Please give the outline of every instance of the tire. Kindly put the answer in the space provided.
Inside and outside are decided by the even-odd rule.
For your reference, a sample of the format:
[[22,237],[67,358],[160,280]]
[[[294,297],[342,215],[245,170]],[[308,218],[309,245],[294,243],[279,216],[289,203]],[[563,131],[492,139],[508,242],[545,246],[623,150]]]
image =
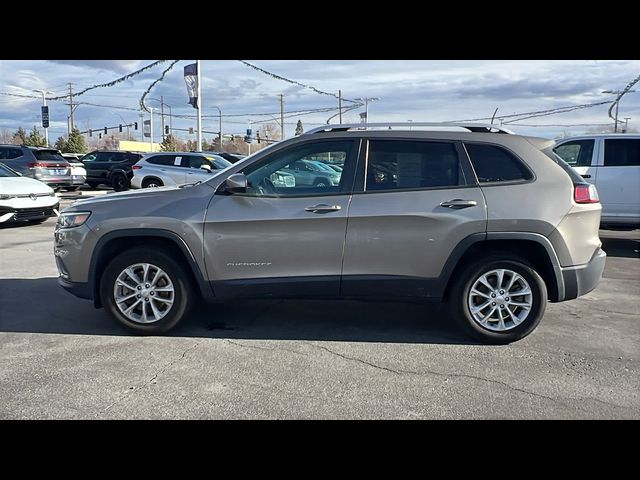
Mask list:
[[157,179],[153,178],[147,178],[149,179],[144,179],[142,183],[142,188],[149,188],[160,187],[164,186],[163,182]]
[[88,182],[86,183],[90,186],[89,187],[94,189],[98,187],[99,185],[99,183],[97,182]]
[[326,187],[331,185],[331,184],[328,180],[324,179],[317,179],[314,183],[314,187]]
[[[547,301],[547,288],[541,276],[523,259],[510,255],[492,255],[482,260],[472,263],[467,266],[452,286],[449,299],[452,316],[464,332],[484,343],[495,344],[506,344],[526,337],[538,326],[545,312]],[[503,275],[502,289],[497,288],[491,289],[480,283],[480,277],[489,273],[485,279],[493,287],[497,287],[499,270],[507,270]],[[504,289],[512,278],[511,272],[519,275],[522,280],[517,279],[509,291]],[[488,305],[474,316],[470,306],[480,307],[488,302]],[[522,305],[529,304],[529,308],[514,306],[510,301]],[[517,293],[527,291],[526,284],[531,295],[517,295]],[[478,294],[470,292],[473,286],[477,286]],[[505,318],[501,323],[498,319],[498,315]],[[516,323],[514,317],[521,322]],[[489,313],[495,307],[496,311]]]
[[79,186],[72,186],[70,187],[64,187],[65,190],[69,192],[72,192],[78,190]]
[[118,192],[128,190],[130,186],[128,180],[126,176],[118,173],[113,175],[111,179],[111,183],[114,191]]
[[[113,259],[106,268],[101,278],[100,291],[102,302],[110,316],[129,329],[138,333],[150,335],[163,333],[172,329],[186,316],[193,305],[197,300],[189,275],[181,265],[169,255],[161,251],[151,251],[141,248],[133,248],[120,254]],[[138,290],[131,278],[125,280],[132,286],[128,288],[120,287],[116,290],[116,282],[126,268],[137,264],[151,264],[148,275],[154,275],[154,269],[160,268],[170,280],[170,284],[164,281],[165,277],[160,276],[156,283],[162,288],[173,288],[173,295],[169,292],[156,292],[156,297],[148,290]],[[142,296],[139,300],[135,297],[120,304],[124,310],[137,302],[130,315],[139,317],[137,321],[124,314],[118,306],[115,297],[117,292],[122,298],[134,293],[140,291]],[[142,323],[142,303],[147,296],[145,310],[151,309],[151,302],[157,309],[166,308],[158,320],[153,319],[155,311],[149,312],[149,323]],[[168,307],[163,307],[164,303],[158,302],[160,294],[173,299],[173,303]],[[142,267],[136,267],[132,270],[139,280],[142,273]]]

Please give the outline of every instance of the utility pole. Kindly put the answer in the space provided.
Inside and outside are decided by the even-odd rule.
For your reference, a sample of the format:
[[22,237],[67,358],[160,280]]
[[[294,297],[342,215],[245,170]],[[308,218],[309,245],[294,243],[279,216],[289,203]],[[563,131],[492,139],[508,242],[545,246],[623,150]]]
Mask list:
[[164,107],[163,97],[162,94],[160,98],[161,110],[161,125],[162,131],[161,129],[162,135],[163,142],[165,139],[165,126],[164,111],[163,107]]
[[341,90],[339,90],[339,123],[342,124],[342,97]]
[[202,151],[202,136],[201,113],[201,107],[202,103],[201,94],[201,88],[202,78],[200,60],[197,60],[196,73],[197,71],[197,127],[198,131],[197,138],[197,151]]
[[140,115],[140,128],[141,142],[144,142],[144,112],[141,108]]
[[153,152],[153,107],[149,107],[150,113],[150,142],[151,152]]
[[69,96],[70,116],[70,120],[69,125],[68,134],[69,136],[74,127],[74,116],[73,100],[72,83],[68,81],[69,92]]
[[280,94],[280,114],[281,122],[280,120],[281,128],[281,140],[285,140],[285,135],[284,114],[284,95]]

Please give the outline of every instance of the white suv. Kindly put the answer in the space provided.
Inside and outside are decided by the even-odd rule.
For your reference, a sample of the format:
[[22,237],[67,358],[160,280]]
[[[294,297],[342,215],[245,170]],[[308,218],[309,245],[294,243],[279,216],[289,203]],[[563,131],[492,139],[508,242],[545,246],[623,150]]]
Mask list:
[[558,141],[554,151],[568,163],[585,179],[596,186],[603,207],[601,223],[605,226],[623,228],[640,228],[640,135],[624,134],[602,134],[571,137]]
[[133,166],[133,176],[131,183],[131,188],[144,188],[168,186],[175,186],[209,180],[215,174],[231,165],[229,161],[217,155],[194,152],[164,152],[145,156]]

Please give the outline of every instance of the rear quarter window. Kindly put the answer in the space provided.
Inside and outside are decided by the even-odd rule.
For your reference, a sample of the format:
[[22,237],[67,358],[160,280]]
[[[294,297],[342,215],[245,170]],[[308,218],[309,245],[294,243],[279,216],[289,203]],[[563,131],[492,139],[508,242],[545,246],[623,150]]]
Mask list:
[[510,152],[503,148],[495,145],[465,143],[465,147],[468,153],[479,183],[510,182],[531,180],[533,176],[532,172],[522,164],[523,163]]

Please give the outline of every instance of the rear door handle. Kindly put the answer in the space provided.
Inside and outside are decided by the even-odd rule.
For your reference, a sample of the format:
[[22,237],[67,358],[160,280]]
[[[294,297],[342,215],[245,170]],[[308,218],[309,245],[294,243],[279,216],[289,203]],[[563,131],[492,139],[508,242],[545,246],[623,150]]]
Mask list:
[[454,200],[447,201],[440,203],[440,206],[448,208],[457,209],[461,209],[476,206],[477,202],[473,200],[452,199]]
[[315,213],[327,213],[341,210],[341,206],[337,205],[318,204],[318,205],[307,207],[306,206],[305,211]]
[[581,176],[586,179],[589,178],[591,178],[591,175],[589,174],[582,174]]

